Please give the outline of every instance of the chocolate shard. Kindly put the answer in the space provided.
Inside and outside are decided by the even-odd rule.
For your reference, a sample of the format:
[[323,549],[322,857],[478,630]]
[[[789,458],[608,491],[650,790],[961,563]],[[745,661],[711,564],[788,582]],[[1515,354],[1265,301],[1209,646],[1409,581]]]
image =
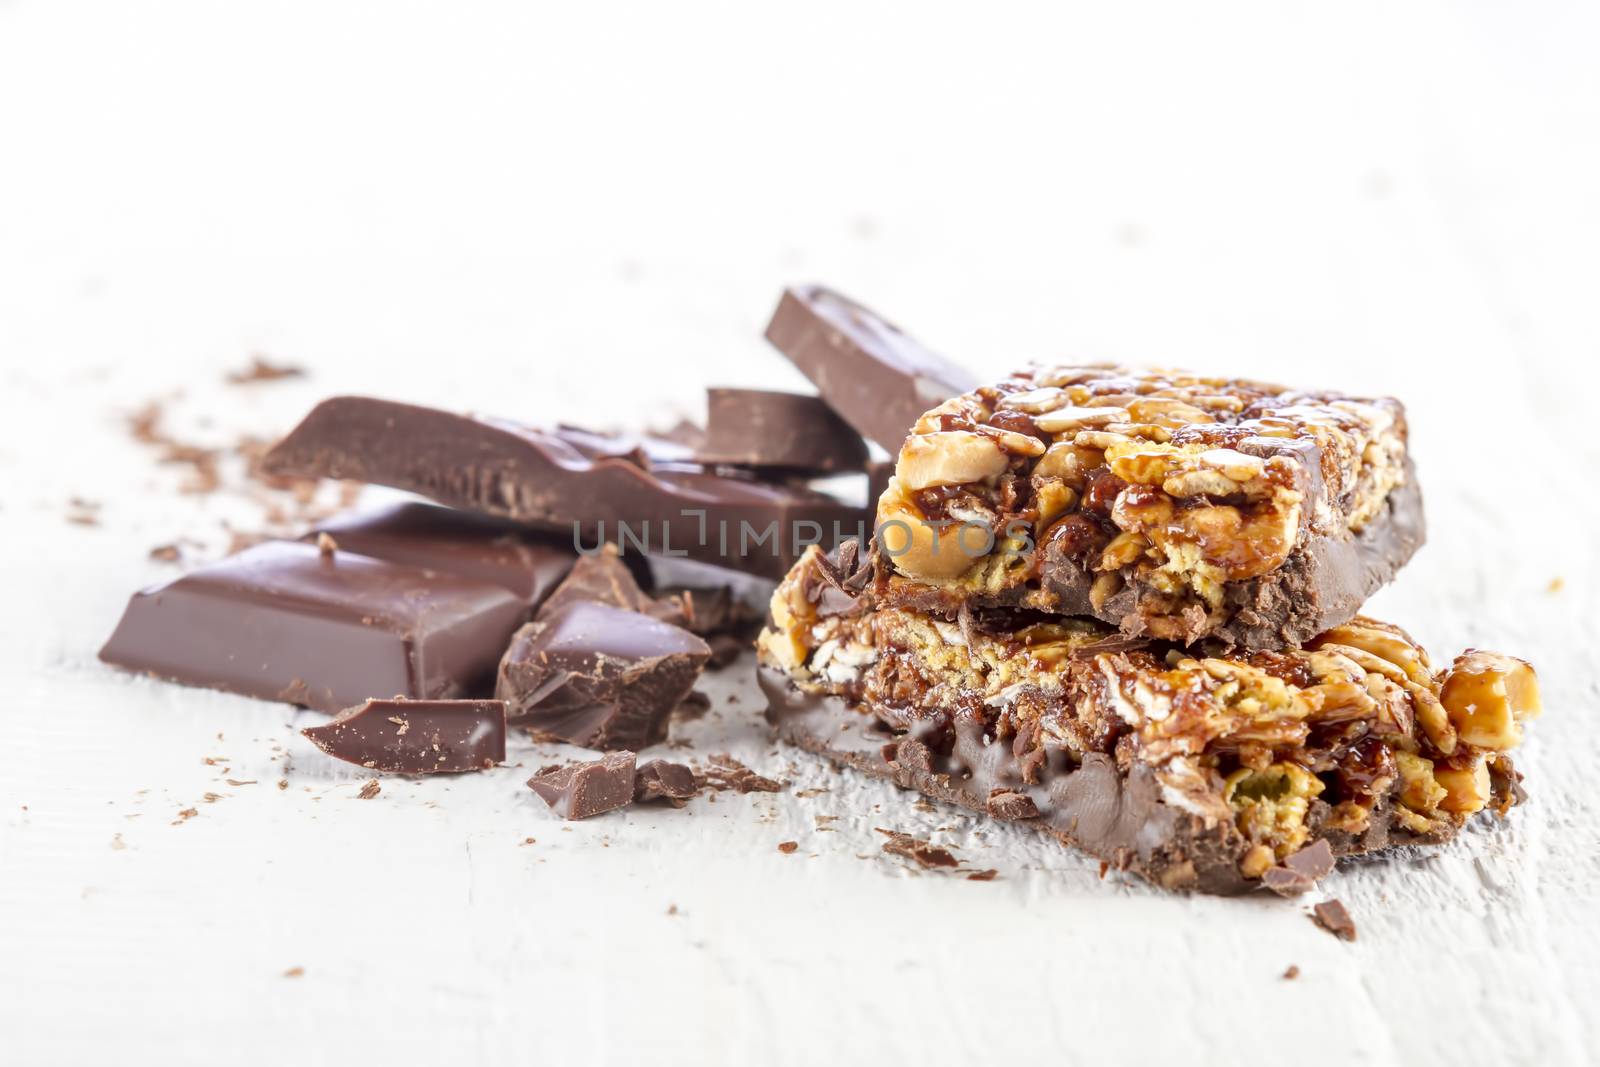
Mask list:
[[508,421],[464,416],[429,408],[348,395],[323,401],[262,460],[265,474],[350,479],[412,491],[451,506],[506,518],[593,544],[609,539],[643,552],[679,555],[775,578],[781,576],[809,542],[861,536],[871,519],[866,509],[801,485],[765,481],[693,463],[688,448],[661,441],[596,434],[571,428],[540,430]]
[[686,697],[711,654],[709,647],[694,634],[638,613],[590,601],[576,601],[530,623],[517,632],[501,662],[496,697],[506,701],[511,721],[568,742],[602,750],[642,748],[666,739],[671,711]]
[[708,414],[705,440],[696,451],[696,459],[702,463],[823,473],[861,471],[869,460],[866,444],[820,397],[765,390],[714,388],[708,390]]
[[514,522],[419,502],[404,502],[386,508],[341,514],[320,524],[306,537],[314,542],[322,533],[331,536],[340,548],[378,559],[455,574],[502,586],[522,598],[530,609],[538,607],[569,573],[578,557],[569,537],[538,533]]
[[786,289],[766,331],[766,338],[815,385],[823,400],[860,434],[895,455],[916,420],[927,410],[949,398],[977,387],[977,377],[929,350],[872,311],[831,290],[815,285]]
[[692,602],[679,596],[670,596],[658,599],[644,592],[614,545],[606,544],[595,554],[581,556],[565,579],[550,596],[538,616],[547,617],[574,603],[598,603],[646,615],[675,626],[688,627],[693,609]]
[[611,752],[596,761],[544,768],[527,782],[528,786],[547,803],[556,814],[567,820],[583,819],[630,805],[635,800],[636,756],[632,751]]
[[676,807],[682,807],[698,793],[698,784],[693,770],[686,765],[660,760],[653,760],[640,765],[637,771],[635,791],[635,802],[662,800]]
[[1313,905],[1312,918],[1319,926],[1343,940],[1354,941],[1357,937],[1357,926],[1342,902],[1336,898],[1331,900]]
[[179,682],[294,703],[333,713],[373,698],[447,699],[487,695],[493,687],[495,667],[511,635],[526,617],[526,603],[502,587],[460,576],[387,562],[343,551],[325,553],[312,543],[266,542],[172,581],[135,594],[99,658],[108,663]]
[[908,834],[879,827],[877,831],[890,839],[882,845],[882,852],[914,860],[922,868],[958,868],[961,861],[949,850]]
[[648,588],[658,599],[678,598],[691,604],[687,628],[702,636],[724,633],[751,639],[762,624],[775,583],[771,580],[713,565],[680,558],[628,557],[643,560],[648,576]]
[[1262,882],[1265,887],[1282,896],[1296,896],[1310,890],[1321,879],[1334,869],[1336,862],[1329,840],[1319,839],[1288,856],[1281,864],[1270,868],[1262,874]]
[[301,730],[303,735],[330,756],[374,770],[404,774],[454,773],[487,769],[505,760],[506,719],[504,702],[492,700],[441,700],[370,700],[342,712],[329,723]]

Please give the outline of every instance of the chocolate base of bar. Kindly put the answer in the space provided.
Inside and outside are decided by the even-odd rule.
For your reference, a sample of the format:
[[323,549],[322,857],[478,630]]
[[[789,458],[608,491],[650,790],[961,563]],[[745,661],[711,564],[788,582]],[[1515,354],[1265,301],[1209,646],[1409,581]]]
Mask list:
[[[985,744],[977,723],[958,720],[947,752],[937,752],[913,736],[888,730],[877,718],[840,697],[808,694],[793,686],[782,672],[762,665],[757,678],[769,703],[767,716],[782,740],[907,789],[1002,820],[1027,822],[1064,843],[1169,890],[1235,895],[1263,887],[1261,881],[1244,878],[1238,867],[1249,845],[1232,825],[1211,822],[1165,802],[1152,770],[1138,763],[1125,775],[1108,754],[1092,753],[1074,766],[1057,750],[1038,771],[1037,785],[1024,785],[1019,761],[1007,744]],[[1335,855],[1346,856],[1409,844],[1438,844],[1452,834],[1417,835],[1396,825],[1392,805],[1384,802],[1375,810],[1365,833],[1323,832],[1314,826],[1327,805],[1313,805],[1313,837],[1327,840]],[[1496,793],[1515,788],[1511,782],[1495,782]]]
[[[1262,577],[1226,586],[1220,622],[1206,616],[1202,605],[1196,605],[1186,641],[1207,638],[1223,645],[1256,650],[1297,647],[1327,629],[1349,622],[1371,595],[1389,581],[1424,542],[1426,530],[1420,487],[1408,461],[1406,483],[1389,493],[1384,511],[1355,536],[1339,539],[1320,536],[1294,551],[1282,566]],[[1095,617],[1134,637],[1146,633],[1140,601],[1161,596],[1156,590],[1130,586],[1111,596],[1096,611],[1089,594],[1098,573],[1046,550],[1039,564],[1039,586],[1028,605],[1060,614]],[[890,605],[954,616],[962,599],[979,608],[1020,606],[1030,591],[1020,585],[994,596],[978,595],[965,597],[946,589],[895,579],[881,600]],[[880,574],[892,568],[887,559],[879,559]]]

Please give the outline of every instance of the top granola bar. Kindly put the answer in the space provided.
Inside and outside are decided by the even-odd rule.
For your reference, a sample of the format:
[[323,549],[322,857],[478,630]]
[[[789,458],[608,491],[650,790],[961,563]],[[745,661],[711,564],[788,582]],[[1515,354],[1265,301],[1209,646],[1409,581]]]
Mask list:
[[1034,368],[944,402],[919,418],[898,454],[895,475],[878,501],[877,596],[882,603],[954,615],[964,607],[1012,606],[1098,618],[1129,634],[1186,642],[1209,638],[1253,649],[1289,648],[1354,617],[1363,602],[1409,559],[1425,538],[1421,499],[1407,452],[1405,412],[1399,401],[1297,391],[1266,383],[1100,365]]

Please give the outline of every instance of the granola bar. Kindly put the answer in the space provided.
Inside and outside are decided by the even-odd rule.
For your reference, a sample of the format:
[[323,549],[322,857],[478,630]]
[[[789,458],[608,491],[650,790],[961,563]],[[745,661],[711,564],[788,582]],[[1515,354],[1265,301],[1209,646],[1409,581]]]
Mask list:
[[941,403],[919,419],[899,452],[894,475],[877,503],[881,602],[953,616],[960,606],[1025,608],[1098,618],[1128,634],[1187,642],[1211,636],[1249,649],[1294,646],[1354,616],[1364,601],[1408,560],[1425,538],[1421,499],[1408,455],[1405,413],[1399,401],[1302,392],[1257,382],[1097,366],[1035,368]]
[[1004,819],[1023,821],[1167,889],[1228,893],[1264,886],[1286,892],[1305,887],[1338,856],[1450,839],[1476,812],[1505,813],[1522,795],[1509,753],[1540,708],[1537,679],[1528,663],[1496,653],[1470,649],[1443,670],[1400,628],[1361,616],[1324,632],[1298,650],[1220,653],[1123,635],[1098,622],[1013,609],[962,612],[957,619],[876,603],[870,590],[858,596],[814,548],[777,590],[758,646],[770,717],[784,739],[909,788]]

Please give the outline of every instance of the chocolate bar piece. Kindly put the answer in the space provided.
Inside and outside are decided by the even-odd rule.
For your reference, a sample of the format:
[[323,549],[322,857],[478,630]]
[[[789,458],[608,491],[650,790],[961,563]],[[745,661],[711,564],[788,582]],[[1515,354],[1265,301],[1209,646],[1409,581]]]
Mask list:
[[666,442],[600,435],[566,427],[545,431],[502,420],[468,417],[422,407],[362,397],[337,397],[322,402],[262,460],[268,474],[351,479],[413,491],[447,505],[503,517],[595,545],[607,540],[636,551],[691,558],[778,578],[809,544],[862,536],[869,512],[803,485],[758,480],[731,470],[711,470],[690,460],[690,449]]
[[1449,839],[1478,811],[1504,812],[1518,800],[1517,777],[1508,753],[1540,706],[1533,668],[1511,657],[1473,650],[1439,672],[1404,631],[1363,617],[1326,632],[1302,649],[1220,655],[1122,635],[1097,622],[1009,611],[967,612],[957,621],[876,603],[864,592],[844,612],[824,617],[817,609],[819,554],[812,553],[774,595],[771,627],[760,637],[761,678],[780,737],[930,796],[1008,820],[1024,822],[1167,889],[1230,893],[1263,886],[1291,891],[1325,872],[1319,840],[1338,856]]
[[695,454],[698,462],[825,473],[863,470],[869,456],[864,441],[822,400],[814,396],[764,390],[709,388],[706,438]]
[[545,768],[528,781],[528,786],[537,794],[563,819],[578,820],[630,805],[635,798],[636,756],[632,751],[611,752],[597,761]]
[[1425,539],[1421,500],[1407,451],[1406,421],[1399,401],[1293,391],[1262,383],[1106,367],[1036,368],[952,399],[923,415],[898,455],[895,475],[878,501],[880,601],[953,616],[962,607],[1016,607],[1095,617],[1131,634],[1189,643],[1207,637],[1252,649],[1292,647],[1354,616],[1368,596],[1395,574]]
[[173,581],[135,594],[100,657],[105,662],[180,682],[300,704],[329,712],[397,694],[418,700],[484,696],[492,689],[496,663],[528,610],[522,599],[498,585],[295,542],[266,542]]
[[675,807],[682,807],[699,792],[699,784],[692,769],[686,765],[660,760],[651,760],[637,767],[635,798],[636,802],[663,800]]
[[344,711],[328,723],[302,730],[302,734],[328,755],[367,768],[390,773],[423,774],[475,771],[492,767],[505,760],[506,719],[504,702],[492,700],[389,700],[370,700]]
[[892,454],[898,452],[913,423],[928,409],[951,397],[971,390],[979,383],[972,374],[931,351],[870,310],[831,290],[818,286],[803,286],[786,290],[767,328],[766,338],[815,385],[823,401],[860,434]]
[[564,580],[549,597],[538,616],[547,617],[574,603],[597,603],[643,614],[675,626],[688,626],[693,603],[677,595],[658,599],[647,594],[640,588],[632,570],[625,564],[615,545],[605,544],[598,553],[580,557]]
[[689,693],[712,651],[702,640],[687,631],[639,613],[591,601],[576,601],[543,615],[517,632],[501,663],[496,696],[507,703],[510,720],[571,743],[604,750],[642,748],[666,739],[670,713]]
[[323,532],[332,537],[340,549],[379,559],[456,574],[502,586],[522,598],[530,609],[536,608],[567,575],[578,557],[569,537],[537,533],[515,523],[460,510],[417,502],[404,502],[386,508],[343,514],[316,526],[307,539],[314,541]]

